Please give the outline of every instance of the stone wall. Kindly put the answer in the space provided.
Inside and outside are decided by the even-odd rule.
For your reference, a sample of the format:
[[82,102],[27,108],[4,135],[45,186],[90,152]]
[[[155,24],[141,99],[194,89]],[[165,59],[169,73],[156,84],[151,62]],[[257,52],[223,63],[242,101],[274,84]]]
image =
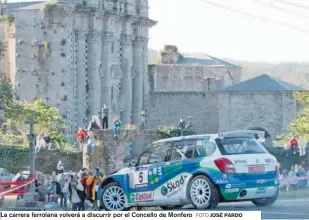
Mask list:
[[153,91],[158,92],[182,92],[186,91],[189,92],[214,91],[217,89],[228,86],[232,84],[240,81],[241,73],[241,69],[225,66],[192,66],[188,65],[168,64],[161,64],[157,65],[152,65],[149,71],[151,75],[151,79],[153,82]]
[[246,129],[254,127],[259,127],[267,130],[273,138],[274,137],[286,131],[287,125],[296,119],[297,107],[296,100],[293,98],[292,93],[240,93],[236,92],[231,94],[223,93],[218,93],[219,101],[219,132],[224,131],[238,129]]
[[199,133],[212,133],[217,132],[218,126],[218,120],[217,97],[214,92],[173,92],[166,93],[152,92],[149,97],[147,121],[147,126],[150,128],[156,128],[162,125],[170,125],[177,126],[178,122],[180,118],[187,120],[189,116],[193,116],[191,120],[195,131]]
[[[36,155],[36,170],[45,173],[52,173],[52,171],[56,171],[57,162],[61,159],[64,163],[67,171],[71,170],[77,172],[82,168],[82,153],[67,152],[53,151],[49,151],[42,149],[41,153]],[[8,170],[13,173],[16,173],[22,170],[28,170],[29,162],[29,149],[25,148],[20,148],[12,146],[0,146],[0,159],[1,163],[0,167]]]
[[124,168],[124,160],[126,148],[128,147],[131,142],[139,138],[144,138],[151,139],[154,141],[159,138],[156,130],[146,130],[142,131],[134,130],[127,130],[123,129],[118,137],[114,137],[112,130],[100,130],[96,131],[96,135],[98,139],[99,146],[96,147],[97,153],[94,155],[88,155],[84,154],[83,159],[83,167],[87,168],[92,169],[96,167],[100,167],[104,173],[111,173],[120,169]]

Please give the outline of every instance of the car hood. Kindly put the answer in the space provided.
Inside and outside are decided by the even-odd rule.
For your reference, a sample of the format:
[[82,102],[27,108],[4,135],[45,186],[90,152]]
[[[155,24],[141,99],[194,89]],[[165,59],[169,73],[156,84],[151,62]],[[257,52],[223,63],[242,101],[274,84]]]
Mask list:
[[128,174],[131,170],[131,168],[127,167],[124,168],[113,173],[112,175],[119,175]]

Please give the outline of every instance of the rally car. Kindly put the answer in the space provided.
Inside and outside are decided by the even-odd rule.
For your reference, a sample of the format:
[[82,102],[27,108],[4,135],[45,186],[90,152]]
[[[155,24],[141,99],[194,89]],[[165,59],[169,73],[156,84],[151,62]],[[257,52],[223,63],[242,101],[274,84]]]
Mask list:
[[270,154],[256,139],[251,131],[235,131],[216,134],[188,136],[160,140],[155,142],[138,156],[137,161],[125,168],[109,176],[102,184],[101,205],[105,210],[112,211],[128,210],[132,207],[146,207],[159,206],[164,209],[191,204],[198,209],[214,209],[220,202],[251,201],[258,206],[267,206],[273,204],[277,199],[279,192],[279,167],[276,158]]

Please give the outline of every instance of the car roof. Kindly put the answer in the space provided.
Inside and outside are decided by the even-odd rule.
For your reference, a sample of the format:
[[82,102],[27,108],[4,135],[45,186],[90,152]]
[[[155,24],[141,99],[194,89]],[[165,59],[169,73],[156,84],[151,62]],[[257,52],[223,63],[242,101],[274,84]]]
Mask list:
[[218,134],[202,134],[198,135],[194,135],[186,136],[175,137],[163,139],[159,140],[153,143],[159,143],[164,142],[175,141],[182,140],[191,139],[195,139],[207,137],[214,137],[214,138],[218,136]]

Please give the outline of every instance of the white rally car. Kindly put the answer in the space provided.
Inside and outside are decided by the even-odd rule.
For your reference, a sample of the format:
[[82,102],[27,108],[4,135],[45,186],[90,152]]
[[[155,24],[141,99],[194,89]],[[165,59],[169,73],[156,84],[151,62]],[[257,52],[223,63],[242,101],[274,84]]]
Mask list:
[[279,192],[279,167],[275,158],[257,141],[257,137],[250,131],[234,131],[219,134],[199,135],[179,137],[160,140],[155,142],[138,156],[137,161],[130,166],[115,173],[106,178],[102,185],[101,205],[105,210],[114,211],[127,210],[132,207],[144,207],[159,206],[163,209],[191,204],[198,209],[204,209],[215,208],[220,202],[251,201],[258,206],[265,206],[273,204],[277,199]]

